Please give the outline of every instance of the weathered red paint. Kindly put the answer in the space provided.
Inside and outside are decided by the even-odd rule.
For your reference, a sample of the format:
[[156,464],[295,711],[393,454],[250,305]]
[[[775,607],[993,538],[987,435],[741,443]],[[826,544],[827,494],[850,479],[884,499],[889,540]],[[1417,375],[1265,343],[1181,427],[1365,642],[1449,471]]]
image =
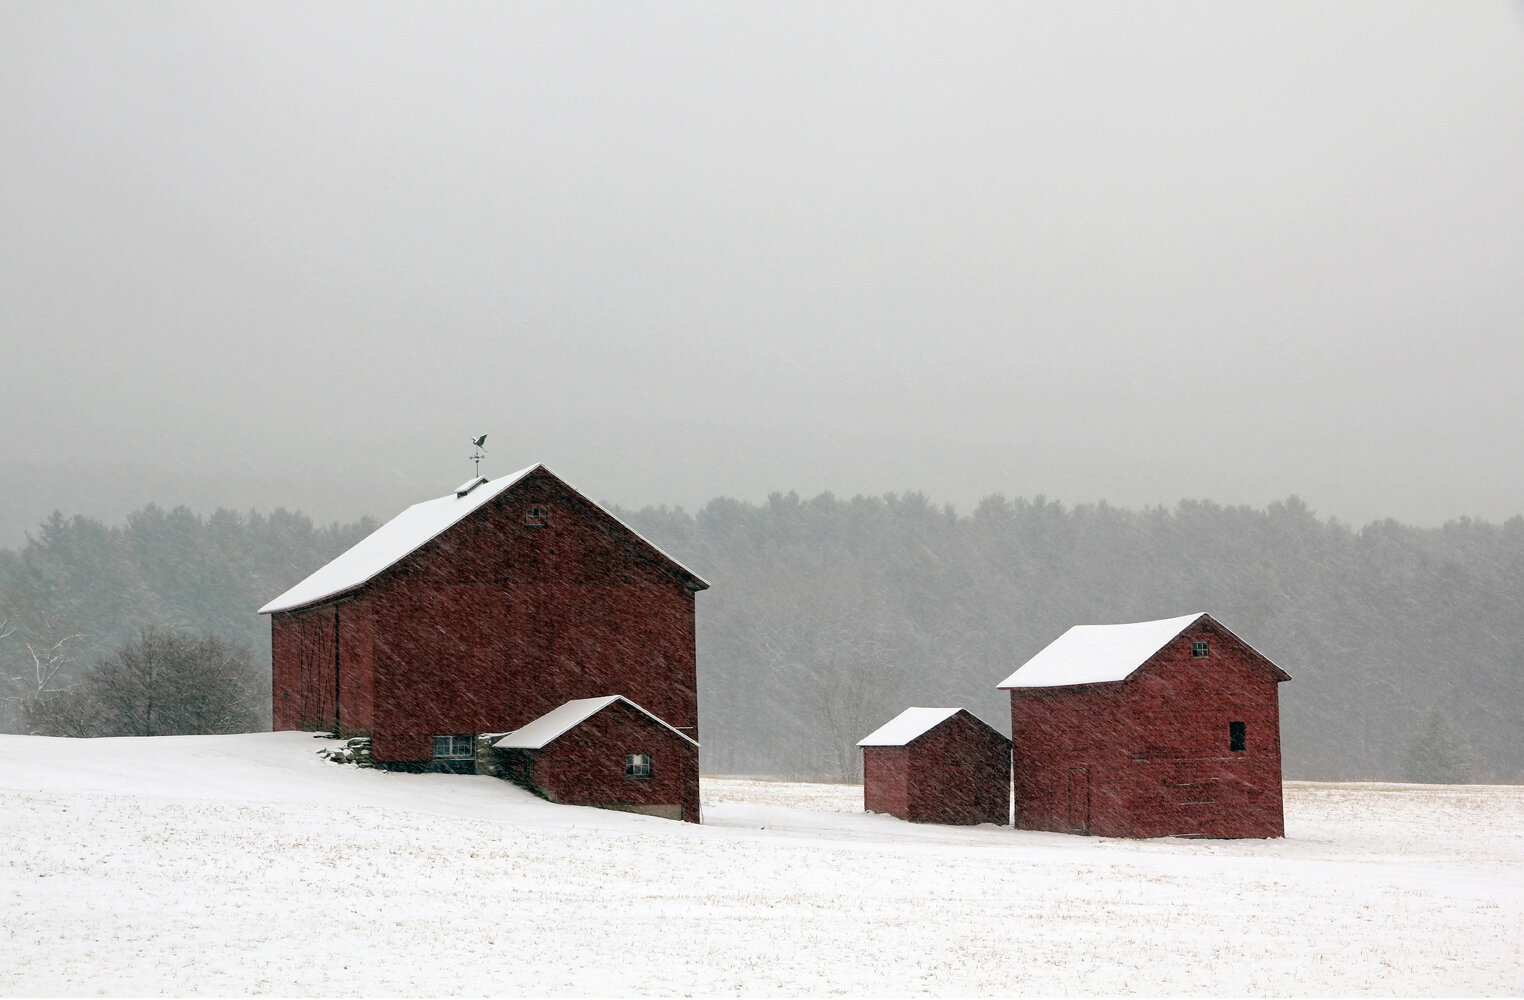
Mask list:
[[[625,702],[615,701],[538,750],[515,749],[495,751],[504,776],[557,802],[655,813],[696,823],[700,821],[698,747]],[[648,779],[625,777],[625,755],[648,754],[652,757],[652,776]]]
[[[360,587],[317,604],[272,614],[274,729],[336,729],[345,734],[371,734],[376,762],[429,761],[432,735],[510,732],[572,699],[623,694],[674,727],[698,739],[694,595],[704,584],[542,467],[536,469],[485,505]],[[544,526],[526,525],[526,509],[532,506],[548,508]]]
[[950,824],[1009,823],[1011,741],[965,710],[959,711],[903,746],[863,746],[864,810],[889,814],[912,821]]
[[[1011,689],[1015,823],[1018,828],[1129,837],[1182,835],[1224,838],[1284,836],[1277,684],[1289,678],[1283,671],[1208,616],[1201,617],[1124,681],[1066,687]],[[1245,750],[1230,749],[1230,722],[1245,723]],[[1200,659],[1191,657],[1192,640],[1208,640],[1211,655]]]

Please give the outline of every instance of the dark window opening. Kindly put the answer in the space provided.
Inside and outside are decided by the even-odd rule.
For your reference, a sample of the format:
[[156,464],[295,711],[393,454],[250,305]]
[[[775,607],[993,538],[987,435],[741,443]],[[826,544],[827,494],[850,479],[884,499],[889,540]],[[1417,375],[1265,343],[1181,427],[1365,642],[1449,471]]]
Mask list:
[[651,779],[653,770],[651,754],[626,754],[625,759],[625,777],[633,779]]
[[526,509],[525,522],[526,526],[545,526],[547,522],[547,508],[542,506],[531,506]]
[[1210,656],[1209,645],[1209,641],[1193,641],[1191,645],[1192,658],[1206,658]]
[[436,735],[432,737],[433,747],[433,757],[437,760],[458,760],[474,758],[474,749],[475,737],[470,735]]
[[1244,751],[1246,747],[1246,724],[1242,721],[1230,721],[1230,751]]

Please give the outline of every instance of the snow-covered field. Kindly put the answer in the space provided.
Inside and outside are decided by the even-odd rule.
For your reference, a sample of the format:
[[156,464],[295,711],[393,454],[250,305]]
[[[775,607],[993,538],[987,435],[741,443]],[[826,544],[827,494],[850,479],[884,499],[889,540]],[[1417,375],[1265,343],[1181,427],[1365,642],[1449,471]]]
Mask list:
[[1513,994],[1524,992],[1524,787],[1289,783],[1285,841],[1122,841],[982,828],[927,827],[862,813],[860,788],[705,778],[705,826],[545,803],[492,778],[368,772],[319,760],[310,735],[281,734],[80,741],[0,736],[0,994],[1068,994]]

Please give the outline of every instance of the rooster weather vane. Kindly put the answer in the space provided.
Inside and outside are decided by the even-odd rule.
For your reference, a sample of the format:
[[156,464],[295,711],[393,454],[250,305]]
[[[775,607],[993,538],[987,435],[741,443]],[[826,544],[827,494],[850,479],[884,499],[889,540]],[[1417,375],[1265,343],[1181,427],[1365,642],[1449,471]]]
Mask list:
[[475,465],[476,477],[480,478],[480,462],[485,455],[483,446],[488,434],[483,434],[478,437],[471,439],[476,451],[471,457]]

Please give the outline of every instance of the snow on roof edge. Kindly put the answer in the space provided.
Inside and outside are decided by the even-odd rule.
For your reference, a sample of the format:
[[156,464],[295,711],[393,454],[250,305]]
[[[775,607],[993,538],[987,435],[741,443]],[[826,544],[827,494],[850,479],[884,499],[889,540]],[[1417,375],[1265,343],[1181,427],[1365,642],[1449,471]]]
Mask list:
[[541,749],[616,701],[624,702],[697,748],[700,743],[639,705],[619,694],[592,698],[576,699],[567,702],[503,737],[492,744],[494,748],[513,749]]
[[1073,626],[997,685],[997,689],[1077,686],[1087,684],[1119,682],[1126,679],[1175,637],[1208,613],[1197,612],[1187,615],[1145,622]]
[[942,708],[911,707],[906,709],[855,744],[860,747],[873,746],[902,746],[918,738],[964,709],[960,707]]
[[[547,472],[696,582],[700,589],[709,589],[709,583],[604,507],[542,465],[537,463],[461,494],[457,491],[409,506],[351,547],[258,609],[259,614],[287,611],[315,604],[365,585],[390,566],[396,564],[538,469]],[[444,515],[436,518],[424,518],[425,508],[431,513]]]
[[260,614],[291,610],[327,599],[364,585],[388,568],[434,539],[542,465],[538,463],[492,481],[462,497],[454,492],[411,505],[351,547],[260,608]]

